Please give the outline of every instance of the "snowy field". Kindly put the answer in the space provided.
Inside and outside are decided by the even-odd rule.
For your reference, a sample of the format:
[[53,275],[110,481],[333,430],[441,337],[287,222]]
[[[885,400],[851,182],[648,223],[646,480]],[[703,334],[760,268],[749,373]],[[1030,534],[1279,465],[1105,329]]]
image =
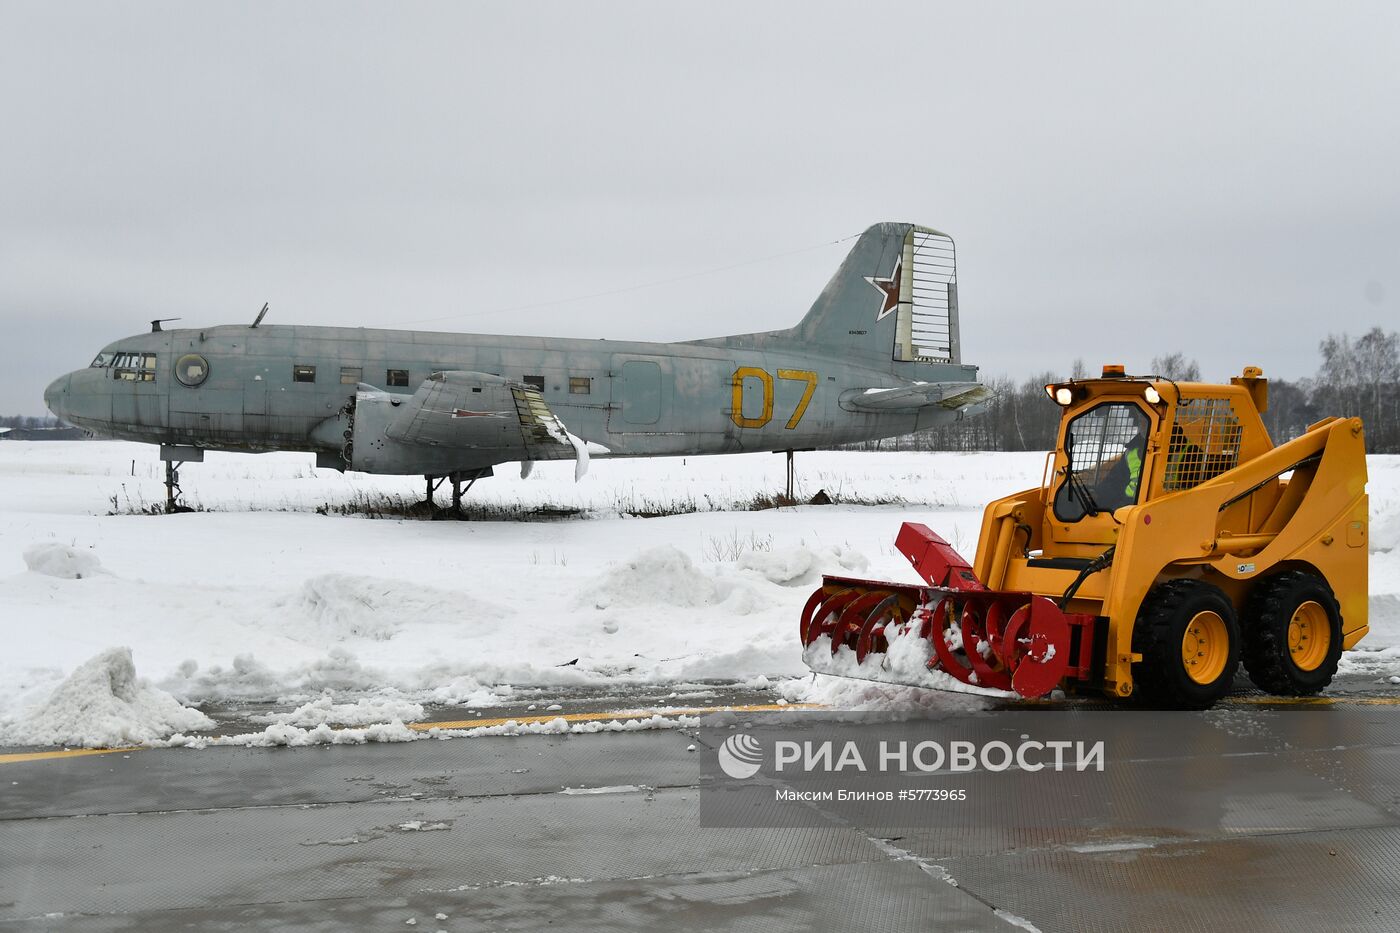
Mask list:
[[[784,459],[775,454],[596,462],[577,485],[571,463],[540,463],[527,481],[508,465],[470,491],[471,501],[511,507],[583,509],[581,517],[549,522],[437,522],[372,519],[334,514],[334,506],[378,495],[421,496],[423,481],[316,470],[309,454],[213,455],[181,473],[187,500],[209,511],[171,516],[130,514],[164,499],[156,448],[116,442],[1,442],[0,464],[0,744],[139,742],[204,728],[209,721],[188,706],[207,701],[276,701],[304,707],[273,726],[301,731],[322,724],[357,727],[420,716],[422,704],[449,703],[488,709],[524,686],[571,687],[614,683],[771,682],[776,695],[850,705],[887,700],[887,689],[861,684],[811,684],[801,660],[796,617],[823,571],[910,580],[893,540],[901,520],[924,521],[971,557],[985,500],[1040,482],[1044,454],[807,453],[797,455],[800,490],[903,504],[743,511],[733,505],[783,489]],[[1386,684],[1400,663],[1400,457],[1372,457],[1371,634],[1342,664]],[[678,503],[700,512],[652,519],[625,516]]]

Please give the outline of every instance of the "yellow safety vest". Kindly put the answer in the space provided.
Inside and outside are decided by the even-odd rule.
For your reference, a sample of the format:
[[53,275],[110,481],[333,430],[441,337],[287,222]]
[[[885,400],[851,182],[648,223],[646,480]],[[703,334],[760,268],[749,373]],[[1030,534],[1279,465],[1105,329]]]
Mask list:
[[1136,498],[1139,485],[1143,460],[1142,452],[1136,448],[1130,447],[1125,454],[1129,470],[1129,478],[1125,488],[1125,494],[1130,497]]

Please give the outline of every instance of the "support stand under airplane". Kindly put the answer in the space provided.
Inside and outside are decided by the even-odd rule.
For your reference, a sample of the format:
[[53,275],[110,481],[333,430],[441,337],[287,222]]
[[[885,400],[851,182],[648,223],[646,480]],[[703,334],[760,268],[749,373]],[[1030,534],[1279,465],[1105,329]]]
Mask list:
[[992,392],[977,381],[977,367],[961,363],[954,242],[946,234],[909,224],[884,223],[866,230],[800,323],[788,329],[675,343],[653,343],[310,326],[247,325],[153,330],[109,344],[89,366],[54,380],[44,395],[53,414],[98,436],[160,444],[171,510],[177,508],[177,463],[201,461],[205,450],[313,452],[319,467],[384,474],[417,475],[453,483],[454,506],[460,505],[461,485],[492,474],[493,465],[520,461],[524,475],[537,460],[574,459],[581,478],[591,456],[640,457],[809,449],[902,435],[948,423],[985,404]]

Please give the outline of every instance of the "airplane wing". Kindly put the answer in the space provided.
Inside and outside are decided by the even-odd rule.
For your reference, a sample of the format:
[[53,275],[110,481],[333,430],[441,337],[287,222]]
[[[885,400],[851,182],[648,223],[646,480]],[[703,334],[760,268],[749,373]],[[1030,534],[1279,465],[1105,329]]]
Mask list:
[[952,382],[937,383],[915,383],[911,385],[891,388],[873,388],[857,391],[844,399],[845,404],[855,409],[876,412],[911,410],[933,405],[952,410],[965,410],[982,405],[991,400],[995,394],[990,388],[980,383]]
[[586,472],[589,460],[588,443],[571,434],[535,388],[486,373],[459,371],[434,372],[408,399],[363,385],[357,395],[357,409],[391,407],[382,429],[383,436],[400,444],[445,448],[487,450],[500,454],[502,460],[515,459],[526,461],[576,459],[576,479]]

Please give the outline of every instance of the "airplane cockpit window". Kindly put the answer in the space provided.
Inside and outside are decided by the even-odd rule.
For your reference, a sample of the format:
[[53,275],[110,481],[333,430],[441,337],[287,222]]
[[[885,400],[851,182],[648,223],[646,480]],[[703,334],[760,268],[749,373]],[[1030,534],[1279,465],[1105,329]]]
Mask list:
[[201,384],[207,379],[209,370],[207,359],[197,354],[188,354],[178,358],[174,369],[177,380],[187,387],[195,387]]
[[130,352],[116,352],[111,365],[114,380],[154,382],[156,374],[156,355],[152,353]]
[[113,354],[101,352],[95,358],[90,365],[90,368],[106,368],[112,364]]

